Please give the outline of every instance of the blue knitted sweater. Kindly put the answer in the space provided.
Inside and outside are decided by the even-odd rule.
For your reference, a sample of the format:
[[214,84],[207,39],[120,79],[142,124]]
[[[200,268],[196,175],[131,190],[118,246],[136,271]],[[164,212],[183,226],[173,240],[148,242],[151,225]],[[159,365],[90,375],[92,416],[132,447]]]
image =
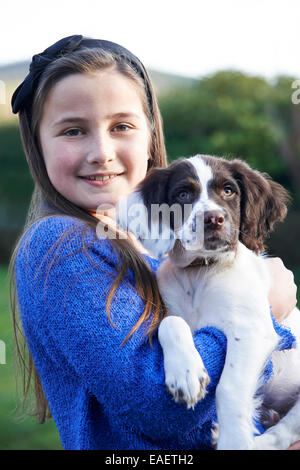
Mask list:
[[[107,296],[116,272],[117,258],[109,241],[97,239],[92,228],[83,233],[84,223],[67,216],[47,217],[34,224],[22,239],[16,261],[16,280],[18,300],[24,332],[64,448],[69,449],[155,450],[210,449],[210,430],[212,422],[216,420],[215,389],[221,374],[226,354],[226,337],[215,328],[204,328],[195,332],[194,341],[210,377],[208,392],[204,399],[197,404],[194,410],[188,410],[185,405],[175,403],[165,389],[162,351],[155,333],[151,349],[145,335],[147,325],[142,326],[122,347],[122,341],[140,317],[144,307],[143,302],[134,289],[134,278],[131,271],[117,290],[111,305],[111,324],[106,313]],[[159,265],[158,260],[145,256],[154,273]],[[290,347],[289,339],[284,347]]]

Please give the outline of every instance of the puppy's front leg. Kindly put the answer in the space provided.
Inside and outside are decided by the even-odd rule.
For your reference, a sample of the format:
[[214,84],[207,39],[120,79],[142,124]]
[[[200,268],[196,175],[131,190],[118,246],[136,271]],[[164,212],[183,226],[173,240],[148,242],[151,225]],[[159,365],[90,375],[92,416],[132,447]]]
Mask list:
[[253,423],[253,418],[255,410],[255,403],[254,396],[257,389],[259,376],[263,369],[267,359],[277,342],[278,338],[274,331],[270,331],[268,336],[265,333],[264,325],[258,325],[254,328],[241,328],[233,334],[227,334],[227,351],[225,365],[216,392],[216,401],[219,429],[218,450],[236,449],[251,449],[253,446],[253,437],[255,429]]
[[168,390],[173,396],[176,402],[186,402],[188,408],[193,408],[197,402],[205,396],[206,392],[206,388],[210,380],[200,355],[194,345],[193,337],[189,326],[181,317],[175,316],[168,316],[161,321],[158,332],[158,337],[163,350],[164,356],[165,381]]

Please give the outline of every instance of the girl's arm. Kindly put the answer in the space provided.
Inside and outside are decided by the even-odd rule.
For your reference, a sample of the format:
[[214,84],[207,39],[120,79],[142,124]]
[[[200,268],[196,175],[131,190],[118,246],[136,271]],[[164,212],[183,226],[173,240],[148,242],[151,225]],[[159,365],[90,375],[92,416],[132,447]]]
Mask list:
[[[119,286],[111,305],[111,317],[114,327],[110,322],[106,313],[106,301],[116,270],[117,259],[108,241],[102,239],[92,243],[92,230],[85,238],[87,254],[82,250],[83,242],[81,231],[82,224],[74,219],[60,216],[46,219],[30,231],[21,245],[16,264],[16,282],[24,331],[37,368],[44,357],[43,351],[47,351],[65,375],[66,370],[78,378],[84,387],[98,399],[110,420],[122,421],[127,426],[154,439],[178,435],[191,431],[197,426],[213,418],[214,402],[214,392],[224,364],[226,351],[226,338],[221,332],[213,328],[198,330],[194,336],[195,345],[200,353],[211,380],[206,397],[192,410],[187,410],[186,404],[176,404],[165,390],[162,350],[155,334],[152,349],[145,336],[146,326],[142,327],[122,346],[122,342],[139,318],[144,308],[143,302],[134,289],[132,274]],[[52,248],[65,232],[78,228],[56,248]]]
[[286,268],[280,258],[266,258],[266,262],[271,276],[271,288],[269,294],[269,301],[272,308],[272,313],[278,322],[282,322],[291,312],[295,307],[297,303],[297,299],[296,295],[297,291],[297,287],[294,281],[294,277],[292,272]]

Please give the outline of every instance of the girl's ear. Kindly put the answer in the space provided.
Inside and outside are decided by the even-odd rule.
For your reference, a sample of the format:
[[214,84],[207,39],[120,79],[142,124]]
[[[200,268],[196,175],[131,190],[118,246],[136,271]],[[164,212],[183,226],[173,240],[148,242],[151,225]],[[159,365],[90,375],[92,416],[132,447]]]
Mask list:
[[250,168],[248,164],[240,160],[236,159],[229,162],[231,171],[239,186],[241,191],[240,212],[240,241],[250,249],[257,253],[264,250],[264,240],[272,230],[275,222],[279,221],[283,221],[287,213],[287,204],[290,198],[288,192],[279,184],[275,182],[265,173],[261,173]]
[[168,206],[163,204],[167,204],[168,190],[168,184],[170,173],[167,168],[154,168],[148,172],[145,178],[138,186],[134,192],[120,202],[117,209],[118,217],[118,222],[122,228],[133,233],[150,253],[159,258],[163,257],[169,250],[173,248],[175,241],[174,233],[170,226],[170,219],[168,216]]

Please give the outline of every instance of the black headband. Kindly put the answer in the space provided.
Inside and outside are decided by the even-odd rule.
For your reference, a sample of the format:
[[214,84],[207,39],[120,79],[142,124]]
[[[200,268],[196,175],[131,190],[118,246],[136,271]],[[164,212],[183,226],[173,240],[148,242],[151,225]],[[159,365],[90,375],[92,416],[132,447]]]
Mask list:
[[25,108],[31,115],[31,108],[34,94],[41,76],[46,67],[56,59],[74,51],[86,48],[98,48],[122,56],[144,81],[148,100],[151,112],[153,115],[153,102],[150,84],[144,67],[137,57],[123,47],[115,43],[109,41],[86,38],[81,35],[74,35],[62,39],[46,49],[42,53],[34,55],[29,69],[29,73],[15,91],[11,101],[13,114],[15,114]]

